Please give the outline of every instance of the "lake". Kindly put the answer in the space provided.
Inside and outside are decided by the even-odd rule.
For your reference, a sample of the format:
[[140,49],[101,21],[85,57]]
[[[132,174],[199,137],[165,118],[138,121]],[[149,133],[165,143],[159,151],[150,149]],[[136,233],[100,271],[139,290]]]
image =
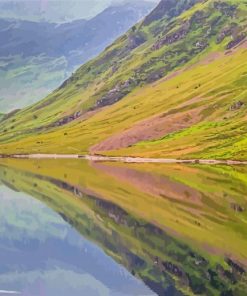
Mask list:
[[28,160],[0,159],[0,295],[49,296],[85,296],[107,295],[111,296],[188,295],[211,295],[230,296],[247,295],[247,166],[206,165],[192,164],[129,164],[113,162],[90,162],[76,159],[44,160]]

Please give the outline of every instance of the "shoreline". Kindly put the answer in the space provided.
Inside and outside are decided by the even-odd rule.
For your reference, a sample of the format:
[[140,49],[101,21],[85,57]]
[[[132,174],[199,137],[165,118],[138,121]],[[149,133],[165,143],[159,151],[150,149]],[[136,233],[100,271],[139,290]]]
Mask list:
[[21,155],[16,154],[12,155],[0,155],[0,160],[1,158],[6,159],[6,158],[19,159],[84,159],[90,161],[109,161],[113,162],[136,163],[160,163],[173,164],[177,163],[186,164],[210,164],[214,165],[218,164],[233,165],[247,165],[247,161],[227,160],[202,159],[179,159],[157,158],[152,158],[130,157],[126,157],[122,156],[116,157],[107,156],[93,155],[66,154],[25,154]]

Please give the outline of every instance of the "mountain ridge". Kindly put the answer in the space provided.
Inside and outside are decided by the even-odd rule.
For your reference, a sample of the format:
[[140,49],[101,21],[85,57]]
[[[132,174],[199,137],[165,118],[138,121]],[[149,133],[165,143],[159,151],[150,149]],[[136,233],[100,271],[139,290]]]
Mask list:
[[[32,21],[37,22],[61,23],[69,22],[80,19],[90,19],[94,17],[109,6],[115,6],[123,4],[129,4],[134,1],[126,0],[128,1],[122,0],[99,0],[84,1],[72,0],[69,2],[66,0],[55,1],[51,0],[44,1],[40,0],[35,0],[30,2],[29,0],[0,0],[0,18],[7,18],[11,19]],[[156,1],[138,0],[138,3],[148,2],[151,3]]]

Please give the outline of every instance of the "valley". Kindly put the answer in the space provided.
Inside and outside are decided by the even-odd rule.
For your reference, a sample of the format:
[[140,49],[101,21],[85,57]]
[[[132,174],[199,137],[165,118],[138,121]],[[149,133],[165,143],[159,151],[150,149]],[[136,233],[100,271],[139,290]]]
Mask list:
[[163,0],[152,13],[117,40],[98,56],[81,67],[56,90],[43,100],[19,111],[9,118],[1,120],[0,149],[3,154],[53,153],[60,154],[102,154],[110,156],[123,156],[165,158],[188,158],[247,160],[246,139],[246,58],[247,52],[246,33],[247,23],[246,16],[247,8],[244,1],[192,1],[186,4],[181,0],[177,5]]
[[[75,71],[78,67],[98,54],[116,38],[127,30],[134,24],[145,16],[153,7],[152,3],[136,0],[123,5],[120,4],[110,5],[93,17],[89,19],[78,19],[68,22],[59,23],[43,21],[34,21],[18,19],[0,18],[0,40],[5,41],[0,44],[0,86],[1,90],[0,99],[0,111],[8,112],[25,107],[39,101],[55,89]],[[56,0],[51,2],[55,4]]]
[[[13,6],[0,1],[0,7],[6,7],[1,13],[14,16],[0,21],[0,52],[0,287],[0,294],[79,296],[135,296],[246,296],[247,286],[247,112],[247,0],[194,0],[126,1],[109,6],[96,16],[85,19],[73,19],[79,14],[92,13],[107,4],[109,0],[78,1],[77,5],[84,7],[84,11],[74,11],[74,0],[64,13],[68,3],[61,1],[59,9],[54,12],[57,3],[50,0],[33,3],[28,10],[23,11],[15,0],[11,0]],[[21,12],[19,19],[16,10]]]

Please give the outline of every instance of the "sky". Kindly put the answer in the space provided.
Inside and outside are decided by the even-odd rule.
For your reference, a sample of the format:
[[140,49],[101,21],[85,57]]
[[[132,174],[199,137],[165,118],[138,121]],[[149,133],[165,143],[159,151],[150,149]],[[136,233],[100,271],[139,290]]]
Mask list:
[[[83,18],[87,19],[92,17],[97,14],[103,10],[107,7],[114,4],[125,1],[131,2],[137,0],[0,0],[0,17],[30,20],[35,21],[39,21],[41,20],[53,22],[64,22]],[[160,0],[145,0],[151,2],[157,2]],[[138,0],[143,2],[144,0]]]

